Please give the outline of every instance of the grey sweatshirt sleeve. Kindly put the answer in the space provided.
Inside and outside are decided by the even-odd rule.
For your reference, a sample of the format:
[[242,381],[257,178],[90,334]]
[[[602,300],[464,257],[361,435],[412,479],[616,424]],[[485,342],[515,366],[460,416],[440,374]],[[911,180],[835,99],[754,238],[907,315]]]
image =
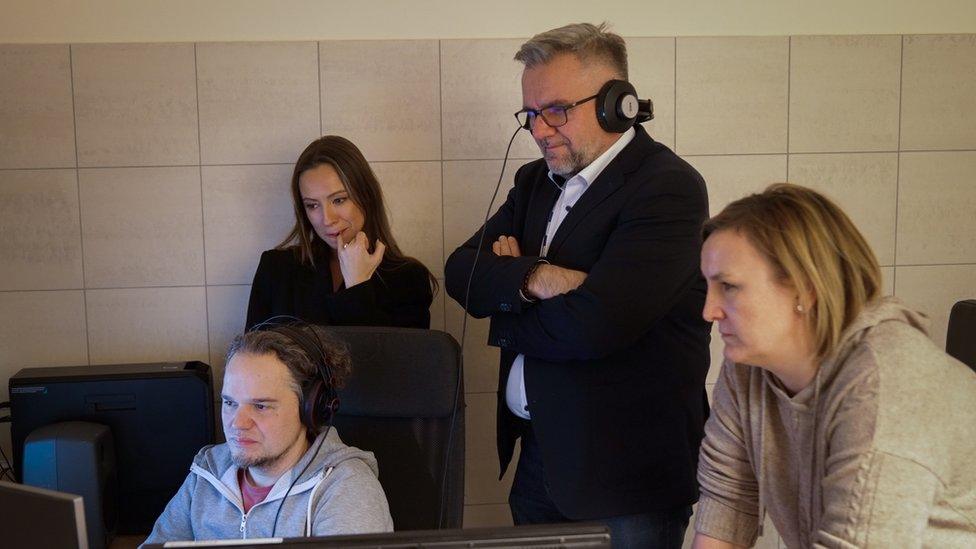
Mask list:
[[157,520],[149,536],[144,543],[163,543],[167,541],[179,541],[194,540],[194,536],[190,518],[191,496],[198,480],[196,474],[190,473],[176,494],[169,502]]
[[324,492],[317,505],[313,521],[312,534],[318,536],[393,532],[393,524],[386,496],[376,476],[368,466],[360,462],[355,462],[349,467],[338,467],[327,481],[328,485],[323,488]]
[[746,387],[741,387],[733,372],[736,366],[725,361],[713,395],[713,404],[711,414],[705,426],[705,436],[700,449],[698,476],[701,494],[696,513],[695,530],[699,533],[721,540],[744,546],[754,545],[758,532],[758,485],[746,446],[746,434],[743,428],[744,416],[740,411],[746,408]]

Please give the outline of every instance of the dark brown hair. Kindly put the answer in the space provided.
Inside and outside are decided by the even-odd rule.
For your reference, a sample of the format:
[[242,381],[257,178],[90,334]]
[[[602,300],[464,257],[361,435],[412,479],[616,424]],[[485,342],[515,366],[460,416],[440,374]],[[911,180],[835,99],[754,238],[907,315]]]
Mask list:
[[[386,247],[380,268],[393,269],[408,263],[424,266],[417,260],[403,254],[392,235],[380,185],[374,173],[362,153],[351,141],[339,136],[324,136],[310,143],[297,159],[291,181],[291,191],[296,222],[286,238],[277,246],[278,250],[296,247],[302,264],[314,266],[316,255],[320,257],[332,251],[327,244],[317,236],[306,214],[299,185],[300,176],[306,171],[322,165],[329,165],[335,170],[352,200],[362,211],[364,218],[363,231],[369,239],[372,248],[378,238]],[[437,291],[437,281],[425,266],[430,280],[432,291]]]

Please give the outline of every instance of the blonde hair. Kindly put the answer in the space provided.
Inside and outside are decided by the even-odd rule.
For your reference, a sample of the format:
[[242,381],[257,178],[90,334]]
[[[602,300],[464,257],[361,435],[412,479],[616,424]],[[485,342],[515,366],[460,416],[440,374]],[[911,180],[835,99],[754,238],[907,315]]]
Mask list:
[[748,196],[733,202],[703,225],[703,240],[716,231],[733,230],[745,236],[768,261],[783,282],[796,289],[801,296],[813,295],[808,317],[819,359],[824,359],[835,350],[842,333],[865,307],[881,295],[881,274],[877,259],[862,235],[846,214],[828,198],[810,189],[795,184],[779,183],[770,186],[761,193]]

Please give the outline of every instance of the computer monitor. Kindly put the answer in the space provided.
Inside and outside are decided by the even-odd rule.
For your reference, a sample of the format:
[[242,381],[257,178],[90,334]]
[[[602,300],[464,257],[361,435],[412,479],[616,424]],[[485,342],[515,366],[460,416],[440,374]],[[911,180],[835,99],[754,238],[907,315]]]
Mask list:
[[[113,461],[117,472],[117,501],[113,507],[118,509],[117,534],[144,534],[150,531],[157,517],[185,479],[195,454],[204,446],[215,442],[214,401],[210,368],[206,363],[192,362],[30,368],[23,369],[8,380],[11,403],[11,435],[17,481],[25,481],[24,468],[45,468],[48,473],[33,476],[62,479],[63,474],[53,475],[57,460],[71,459],[66,445],[54,440],[31,440],[31,435],[53,424],[81,421],[110,428],[115,456]],[[28,440],[54,450],[32,453],[24,451]],[[76,489],[64,489],[61,484],[39,484],[47,488],[78,493]],[[24,462],[25,455],[46,456],[31,463]]]
[[82,497],[76,495],[2,481],[0,481],[0,546],[11,549],[22,549],[46,547],[70,549],[89,549]]
[[509,527],[405,531],[382,534],[297,538],[180,542],[144,545],[144,549],[156,549],[180,547],[220,547],[224,549],[272,549],[277,548],[300,549],[333,549],[344,548],[367,549],[400,549],[421,548],[428,549],[527,548],[607,549],[611,548],[609,528],[604,524],[567,523],[563,524],[533,525]]

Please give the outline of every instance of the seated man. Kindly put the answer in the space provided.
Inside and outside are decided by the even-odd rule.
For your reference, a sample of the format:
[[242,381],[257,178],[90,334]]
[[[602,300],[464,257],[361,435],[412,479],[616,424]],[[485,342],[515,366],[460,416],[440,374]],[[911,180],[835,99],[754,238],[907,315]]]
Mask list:
[[172,540],[238,539],[335,535],[393,531],[393,524],[384,492],[377,478],[377,465],[372,453],[344,445],[330,422],[338,403],[335,393],[352,370],[348,349],[321,327],[302,324],[273,326],[259,331],[250,331],[235,338],[228,351],[222,394],[222,419],[226,443],[203,448],[195,458],[185,481],[158,519],[146,543],[160,543]]

